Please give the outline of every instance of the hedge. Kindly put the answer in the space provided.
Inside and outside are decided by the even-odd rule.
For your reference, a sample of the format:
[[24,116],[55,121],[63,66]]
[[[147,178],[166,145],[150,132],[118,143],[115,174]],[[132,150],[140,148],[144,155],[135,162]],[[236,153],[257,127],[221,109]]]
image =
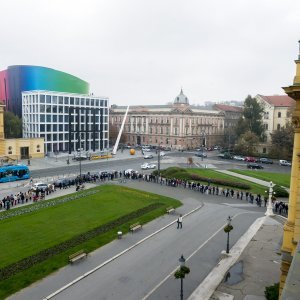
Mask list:
[[[192,181],[203,182],[212,183],[217,185],[228,186],[232,187],[246,190],[250,190],[251,186],[247,184],[229,180],[223,179],[214,178],[210,178],[198,175],[193,173],[191,174],[185,169],[177,167],[171,167],[169,168],[161,171],[161,175],[166,178],[170,179],[174,179],[174,178],[188,181]],[[157,175],[157,171],[154,171],[153,174]]]

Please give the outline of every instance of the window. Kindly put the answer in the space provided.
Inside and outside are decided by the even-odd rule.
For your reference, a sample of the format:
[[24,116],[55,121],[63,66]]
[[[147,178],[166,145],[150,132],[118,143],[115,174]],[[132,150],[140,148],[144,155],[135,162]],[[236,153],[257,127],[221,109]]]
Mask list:
[[290,118],[291,114],[291,112],[287,111],[287,115],[286,113],[287,118]]
[[163,134],[163,127],[160,127],[160,133]]
[[37,145],[37,150],[35,151],[40,152],[40,145]]
[[280,124],[277,124],[277,130],[280,130]]
[[52,96],[48,95],[46,97],[46,103],[49,103],[50,105],[51,101],[51,97]]
[[281,118],[281,112],[278,112],[278,118]]
[[45,95],[40,95],[40,103],[45,103]]
[[40,126],[40,132],[44,132],[45,130],[45,126],[46,125],[42,124]]

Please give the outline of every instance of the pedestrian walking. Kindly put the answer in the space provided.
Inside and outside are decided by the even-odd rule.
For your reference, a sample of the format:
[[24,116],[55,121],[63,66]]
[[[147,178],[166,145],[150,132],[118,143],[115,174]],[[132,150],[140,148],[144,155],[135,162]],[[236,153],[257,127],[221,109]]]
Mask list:
[[181,230],[183,221],[182,215],[181,213],[177,221],[177,229],[179,229],[180,228]]

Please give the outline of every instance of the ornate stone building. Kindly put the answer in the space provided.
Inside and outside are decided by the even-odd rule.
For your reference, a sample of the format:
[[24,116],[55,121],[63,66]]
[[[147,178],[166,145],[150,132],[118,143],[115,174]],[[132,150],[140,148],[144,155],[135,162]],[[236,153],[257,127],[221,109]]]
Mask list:
[[283,241],[281,250],[282,254],[280,288],[280,293],[282,293],[280,299],[299,299],[300,291],[299,285],[300,269],[300,188],[300,40],[299,43],[299,53],[298,58],[296,61],[296,74],[292,85],[283,88],[287,95],[295,100],[296,106],[292,116],[292,121],[294,128],[294,144],[292,164],[289,203],[288,217],[284,227]]
[[[132,145],[160,145],[163,147],[169,147],[173,149],[189,149],[198,148],[203,145],[208,147],[217,145],[223,137],[224,131],[224,112],[213,110],[206,110],[205,108],[189,105],[189,101],[181,89],[180,94],[176,97],[171,105],[150,105],[130,106],[123,133],[126,143]],[[112,105],[110,111],[110,129],[116,128],[119,132],[127,106],[120,106]],[[116,141],[110,140],[111,144]]]

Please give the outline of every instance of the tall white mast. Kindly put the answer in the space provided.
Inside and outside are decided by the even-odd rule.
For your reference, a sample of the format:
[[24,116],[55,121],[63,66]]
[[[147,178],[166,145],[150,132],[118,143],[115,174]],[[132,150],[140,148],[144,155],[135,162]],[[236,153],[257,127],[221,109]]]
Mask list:
[[112,154],[115,155],[117,151],[119,142],[122,134],[126,119],[129,108],[129,106],[127,106],[127,107],[124,118],[123,119],[122,123],[117,139],[113,149]]

